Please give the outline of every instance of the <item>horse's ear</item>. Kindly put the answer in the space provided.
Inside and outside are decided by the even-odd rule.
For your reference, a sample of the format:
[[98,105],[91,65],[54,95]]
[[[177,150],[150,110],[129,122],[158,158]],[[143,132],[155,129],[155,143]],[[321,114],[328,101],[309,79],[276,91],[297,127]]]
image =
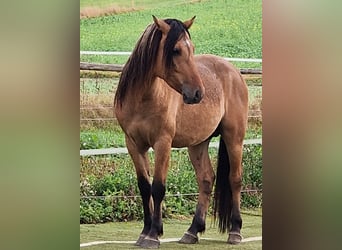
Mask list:
[[195,18],[197,17],[196,16],[192,17],[192,18],[188,20],[183,22],[184,26],[188,29],[192,26],[193,23]]
[[170,28],[170,27],[164,20],[156,18],[154,15],[152,15],[154,22],[157,26],[160,31],[164,34],[167,34],[169,32]]

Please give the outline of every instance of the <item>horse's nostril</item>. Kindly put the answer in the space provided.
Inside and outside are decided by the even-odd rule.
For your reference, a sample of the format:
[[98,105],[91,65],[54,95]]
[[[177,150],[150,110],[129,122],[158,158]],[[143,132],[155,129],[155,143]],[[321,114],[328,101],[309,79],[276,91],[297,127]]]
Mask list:
[[199,89],[194,89],[196,90],[189,88],[183,88],[182,90],[182,94],[184,103],[189,104],[195,104],[200,102],[203,96],[203,94],[201,90]]
[[200,90],[196,90],[195,93],[194,98],[193,99],[194,103],[199,103],[201,101],[202,97],[202,92]]
[[191,98],[188,97],[188,94],[187,96],[184,92],[183,95],[183,99],[184,103],[189,104],[191,104],[192,103]]

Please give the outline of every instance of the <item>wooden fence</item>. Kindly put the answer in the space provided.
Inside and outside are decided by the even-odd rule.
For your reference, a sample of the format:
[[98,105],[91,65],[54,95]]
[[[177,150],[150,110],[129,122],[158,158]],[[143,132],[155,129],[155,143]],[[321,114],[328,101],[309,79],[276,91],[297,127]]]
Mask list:
[[[80,70],[88,70],[103,71],[107,71],[122,72],[123,66],[125,65],[115,64],[106,64],[96,63],[80,62]],[[260,69],[240,69],[241,74],[262,74],[262,70]]]

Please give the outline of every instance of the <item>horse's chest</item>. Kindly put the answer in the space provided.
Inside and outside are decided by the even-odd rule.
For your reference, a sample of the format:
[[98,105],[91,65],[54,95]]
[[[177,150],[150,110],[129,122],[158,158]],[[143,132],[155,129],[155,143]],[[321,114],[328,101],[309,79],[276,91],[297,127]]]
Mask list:
[[174,134],[175,128],[175,123],[170,122],[170,119],[160,113],[151,113],[147,112],[145,113],[141,113],[135,114],[130,116],[130,118],[126,120],[125,128],[125,133],[136,141],[140,141],[151,146],[156,142],[161,134],[167,133],[171,135]]

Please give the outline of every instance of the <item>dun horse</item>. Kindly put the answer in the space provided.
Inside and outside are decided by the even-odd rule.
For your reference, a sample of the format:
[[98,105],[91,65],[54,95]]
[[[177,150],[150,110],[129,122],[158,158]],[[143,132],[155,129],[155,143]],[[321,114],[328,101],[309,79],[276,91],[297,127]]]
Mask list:
[[[189,244],[198,243],[198,234],[205,231],[205,220],[215,179],[215,175],[208,154],[208,145],[213,136],[221,136],[220,140],[214,199],[214,213],[221,233],[229,231],[228,244],[239,244],[242,238],[240,231],[242,223],[240,212],[240,198],[242,174],[242,159],[243,141],[247,124],[248,98],[247,86],[239,71],[224,59],[213,55],[194,55],[194,47],[188,30],[196,17],[184,22],[174,19],[159,19],[153,16],[154,22],[148,26],[137,43],[122,72],[115,97],[115,115],[125,134],[127,148],[135,166],[139,188],[142,198],[144,213],[144,227],[135,245],[145,248],[158,248],[160,244],[159,238],[163,233],[161,203],[165,195],[168,166],[172,147],[188,147],[189,156],[195,170],[199,189],[198,203],[192,223],[179,242]],[[155,165],[153,181],[150,180],[150,167],[147,153],[151,146],[155,151]]]

